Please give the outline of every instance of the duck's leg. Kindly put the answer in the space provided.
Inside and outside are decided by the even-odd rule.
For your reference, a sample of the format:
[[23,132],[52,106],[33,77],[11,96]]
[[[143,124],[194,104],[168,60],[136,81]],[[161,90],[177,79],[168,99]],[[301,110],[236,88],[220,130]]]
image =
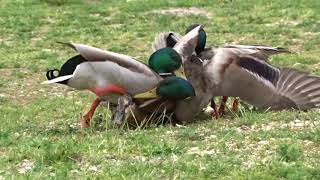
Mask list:
[[218,112],[220,116],[221,114],[221,116],[225,114],[226,111],[225,110],[226,103],[228,99],[228,96],[223,96],[221,102]]
[[90,123],[91,120],[97,107],[100,103],[101,102],[100,97],[105,96],[110,93],[123,94],[127,93],[126,92],[125,89],[119,86],[114,85],[110,84],[111,85],[108,85],[104,88],[97,86],[95,86],[92,90],[97,96],[93,103],[92,104],[89,111],[86,114],[83,118],[81,122],[82,128],[86,128],[89,127]]
[[235,98],[232,105],[232,110],[234,111],[238,111],[239,105],[239,99],[240,98],[236,97]]
[[86,128],[89,127],[90,123],[91,120],[96,109],[100,103],[101,101],[99,97],[97,97],[93,102],[91,106],[89,111],[86,113],[87,114],[83,116],[81,123],[82,128]]
[[212,115],[213,116],[217,117],[215,118],[218,119],[219,117],[219,113],[218,113],[216,104],[214,100],[214,98],[212,98],[211,102],[211,106],[213,110]]

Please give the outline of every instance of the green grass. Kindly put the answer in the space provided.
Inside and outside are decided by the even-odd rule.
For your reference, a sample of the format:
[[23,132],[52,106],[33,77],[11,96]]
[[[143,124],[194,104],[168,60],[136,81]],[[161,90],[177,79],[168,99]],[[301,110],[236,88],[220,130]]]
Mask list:
[[[68,58],[76,53],[56,43],[58,41],[69,41],[87,44],[129,55],[145,61],[151,53],[151,45],[155,35],[162,31],[172,30],[183,33],[188,25],[194,23],[203,23],[208,34],[208,44],[240,43],[245,44],[262,44],[285,47],[295,52],[294,54],[275,56],[271,61],[273,65],[293,67],[320,75],[319,57],[320,53],[320,0],[284,1],[279,0],[267,1],[242,0],[230,1],[193,1],[189,0],[181,1],[123,1],[29,0],[0,0],[0,123],[0,179],[62,179],[66,178],[79,179],[95,178],[100,179],[215,179],[320,179],[320,129],[319,110],[304,112],[258,112],[249,110],[218,120],[199,117],[200,122],[180,127],[173,127],[169,125],[133,130],[106,127],[109,118],[107,109],[100,108],[94,119],[94,127],[84,130],[79,128],[79,118],[87,111],[94,96],[88,92],[77,92],[60,85],[48,86],[39,85],[45,78],[46,70],[59,67]],[[171,8],[187,8],[197,7],[207,14],[178,16],[174,14],[160,14],[159,10]]]

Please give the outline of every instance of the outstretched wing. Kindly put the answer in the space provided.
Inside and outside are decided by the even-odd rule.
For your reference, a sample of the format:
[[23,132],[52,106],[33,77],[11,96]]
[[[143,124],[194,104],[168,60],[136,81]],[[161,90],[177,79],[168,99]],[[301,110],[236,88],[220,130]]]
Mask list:
[[281,47],[273,47],[261,45],[224,45],[223,48],[234,48],[239,50],[243,54],[247,54],[255,57],[260,59],[261,60],[268,61],[268,58],[273,55],[284,53],[291,53],[289,50]]
[[268,63],[253,56],[244,55],[240,55],[230,49],[222,49],[217,52],[208,68],[212,71],[216,71],[220,68],[225,70],[220,71],[221,82],[221,89],[218,95],[236,96],[246,101],[259,108],[269,108],[274,110],[289,109],[299,109],[304,110],[317,107],[320,107],[320,78],[303,72],[288,68],[277,68],[272,66]]

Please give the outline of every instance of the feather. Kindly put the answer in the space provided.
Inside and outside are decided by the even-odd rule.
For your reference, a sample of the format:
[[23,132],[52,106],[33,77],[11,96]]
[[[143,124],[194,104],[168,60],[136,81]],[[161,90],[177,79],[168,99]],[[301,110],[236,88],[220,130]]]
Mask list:
[[155,40],[153,44],[153,49],[154,51],[158,50],[162,48],[169,47],[173,48],[174,46],[182,37],[180,34],[173,32],[161,32],[163,33],[159,33],[155,38]]
[[63,43],[65,44],[79,52],[81,56],[83,56],[86,60],[91,61],[111,61],[118,64],[118,65],[130,70],[134,72],[141,73],[150,76],[158,76],[157,73],[156,73],[145,64],[129,56],[105,50],[104,50],[86,45],[82,44],[70,43]]

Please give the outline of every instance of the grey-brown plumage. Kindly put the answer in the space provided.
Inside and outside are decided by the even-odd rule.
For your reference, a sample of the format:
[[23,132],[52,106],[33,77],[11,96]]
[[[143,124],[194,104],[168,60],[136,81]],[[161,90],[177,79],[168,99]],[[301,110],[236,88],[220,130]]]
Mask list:
[[[273,47],[261,45],[247,45],[229,44],[225,44],[227,45],[214,46],[207,48],[201,53],[202,59],[206,59],[211,58],[214,52],[213,49],[222,48],[226,48],[237,49],[241,50],[243,54],[245,54],[253,56],[259,58],[259,60],[268,61],[269,56],[285,53],[291,53],[288,49],[280,47]],[[174,47],[171,45],[175,42],[176,44],[183,36],[177,33],[173,32],[162,32],[157,35],[153,44],[153,47],[154,51],[166,47]]]
[[[212,97],[217,96],[226,96],[239,97],[243,100],[259,108],[264,109],[278,110],[289,109],[296,109],[305,110],[320,107],[320,78],[300,71],[288,68],[278,68],[273,66],[268,63],[268,58],[272,55],[283,53],[290,53],[287,49],[276,47],[272,47],[256,45],[252,46],[240,45],[227,45],[205,49],[198,57],[193,53],[188,52],[188,55],[184,55],[187,51],[194,50],[196,43],[195,39],[197,35],[194,30],[192,41],[182,43],[185,51],[178,51],[183,58],[183,64],[188,79],[196,90],[197,96],[186,100],[178,101],[175,112],[179,120],[184,121],[190,121],[209,103]],[[165,43],[159,43],[166,40],[166,33],[162,33],[156,38],[154,47],[162,48]],[[202,64],[198,59],[199,57],[203,62]]]
[[243,100],[259,108],[266,109],[270,108],[271,110],[296,109],[305,110],[313,108],[320,107],[320,78],[294,69],[286,68],[278,68],[271,65],[263,60],[249,54],[244,53],[241,49],[235,48],[219,48],[214,50],[213,56],[208,58],[208,62],[206,70],[213,82],[212,87],[214,88],[213,92],[213,96],[228,96],[239,97]]
[[[196,96],[187,99],[181,100],[176,102],[175,110],[174,111],[176,119],[181,122],[189,122],[194,121],[195,116],[199,114],[204,107],[206,107],[212,98],[212,93],[208,85],[210,82],[209,76],[206,74],[205,69],[201,61],[196,55],[194,51],[196,47],[198,39],[198,33],[201,27],[199,26],[194,29],[181,38],[173,48],[178,52],[182,59],[184,69],[188,80],[192,85],[196,93]],[[166,44],[164,43],[160,43],[166,33],[162,33],[160,36],[156,37],[155,44],[159,43],[153,47],[164,48],[158,44]]]

